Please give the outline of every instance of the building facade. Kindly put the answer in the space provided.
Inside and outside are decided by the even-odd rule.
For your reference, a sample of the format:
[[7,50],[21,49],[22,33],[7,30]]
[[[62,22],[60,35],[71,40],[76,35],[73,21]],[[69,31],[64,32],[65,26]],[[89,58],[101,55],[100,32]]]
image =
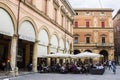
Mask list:
[[[65,53],[72,53],[73,47],[73,37],[72,39],[73,33],[73,20],[74,12],[71,7],[69,3],[65,0],[0,0],[0,46],[0,60],[6,62],[10,60],[10,64],[13,72],[14,72],[17,66],[19,69],[23,68],[27,66],[27,64],[32,63],[33,67],[32,71],[33,70],[35,73],[37,70],[37,66],[39,57],[49,54],[53,52],[54,53],[60,52]],[[47,62],[49,63],[50,61],[48,58]]]
[[113,16],[113,20],[114,34],[114,38],[115,48],[114,46],[115,50],[115,58],[118,64],[120,64],[120,9],[114,17]]
[[112,11],[113,11],[112,9],[104,8],[100,9],[102,8],[94,8],[92,9],[75,9],[75,12],[76,14],[74,18],[74,26],[73,30],[74,42],[74,54],[77,54],[82,52],[87,51],[100,54],[104,56],[102,60],[101,61],[111,60],[114,59],[114,39],[113,32],[112,15]]

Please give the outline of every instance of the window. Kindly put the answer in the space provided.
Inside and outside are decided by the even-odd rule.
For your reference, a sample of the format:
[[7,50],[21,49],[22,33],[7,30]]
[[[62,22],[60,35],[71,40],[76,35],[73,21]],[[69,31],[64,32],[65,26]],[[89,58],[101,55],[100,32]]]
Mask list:
[[64,18],[62,14],[61,19],[62,17],[61,22],[62,27],[63,26]]
[[90,37],[86,37],[86,43],[90,43]]
[[78,15],[78,13],[75,14]]
[[57,10],[58,9],[54,8],[54,20],[57,21]]
[[74,39],[74,43],[77,44],[78,44],[78,37],[75,37]]
[[103,16],[101,15],[105,15],[104,14],[103,10],[100,15]]
[[75,27],[78,27],[78,23],[77,20],[74,24]]
[[102,43],[105,43],[105,37],[102,37]]
[[101,27],[104,28],[105,28],[105,22],[101,22]]
[[90,15],[90,12],[88,11],[87,10],[86,15]]
[[89,21],[86,22],[86,27],[89,28]]

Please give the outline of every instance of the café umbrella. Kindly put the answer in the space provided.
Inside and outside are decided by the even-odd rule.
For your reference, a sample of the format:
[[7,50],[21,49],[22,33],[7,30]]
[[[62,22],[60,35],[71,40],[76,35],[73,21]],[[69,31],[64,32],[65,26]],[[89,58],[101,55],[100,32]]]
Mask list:
[[80,53],[78,54],[73,56],[73,58],[93,58],[100,57],[100,54],[93,53],[89,52],[82,52],[84,53]]
[[69,58],[71,55],[67,53],[63,54],[64,53],[54,53],[52,54],[48,54],[47,57],[50,58]]

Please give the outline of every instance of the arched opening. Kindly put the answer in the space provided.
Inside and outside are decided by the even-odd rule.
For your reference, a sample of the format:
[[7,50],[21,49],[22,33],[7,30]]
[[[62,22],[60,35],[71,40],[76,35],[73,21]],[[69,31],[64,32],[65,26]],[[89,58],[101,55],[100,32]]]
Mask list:
[[[58,45],[58,39],[56,35],[52,35],[51,40],[51,50],[50,48],[51,52],[56,53],[57,53]],[[55,58],[51,58],[51,65],[55,65],[57,61],[57,59]]]
[[17,61],[17,67],[21,70],[25,70],[28,66],[28,65],[32,64],[32,59],[33,61],[32,57],[33,59],[33,51],[35,39],[35,31],[33,26],[31,22],[27,20],[26,20],[22,22],[19,28],[19,32],[18,30],[19,35],[18,46]]
[[[93,63],[93,59],[91,58],[87,59],[85,59],[84,62],[87,63]],[[92,54],[92,51],[88,49],[88,50],[83,51],[85,52],[91,52]]]
[[83,52],[93,52],[90,50],[86,50]]
[[70,49],[69,43],[70,42],[66,41],[66,53],[70,53],[69,49]]
[[58,52],[64,53],[64,40],[62,39],[60,39],[60,45],[59,43],[60,49],[60,51]]
[[81,53],[79,50],[74,50],[74,55]]
[[104,56],[100,59],[100,63],[101,61],[102,63],[108,60],[108,52],[105,50],[101,50],[99,54],[103,55]]
[[2,71],[6,70],[4,69],[8,70],[10,69],[6,66],[10,66],[7,64],[9,58],[10,61],[10,55],[11,43],[12,37],[14,33],[14,28],[13,21],[11,17],[7,11],[2,8],[0,8],[0,70],[4,70]]
[[44,64],[46,67],[47,63],[47,58],[44,58],[44,56],[48,54],[48,48],[49,44],[48,46],[49,42],[49,37],[48,32],[44,29],[43,29],[39,32],[39,36],[38,40],[40,41],[38,47],[38,64],[41,65],[39,64]]

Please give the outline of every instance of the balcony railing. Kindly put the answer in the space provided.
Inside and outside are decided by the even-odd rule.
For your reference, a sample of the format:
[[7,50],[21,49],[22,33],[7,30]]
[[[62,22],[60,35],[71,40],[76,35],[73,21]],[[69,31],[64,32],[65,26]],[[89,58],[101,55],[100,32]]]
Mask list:
[[112,43],[74,43],[74,46],[80,46],[80,47],[84,46],[89,47],[89,46],[100,47],[111,47],[115,45]]
[[115,45],[112,43],[97,43],[96,46],[99,47],[111,47]]

